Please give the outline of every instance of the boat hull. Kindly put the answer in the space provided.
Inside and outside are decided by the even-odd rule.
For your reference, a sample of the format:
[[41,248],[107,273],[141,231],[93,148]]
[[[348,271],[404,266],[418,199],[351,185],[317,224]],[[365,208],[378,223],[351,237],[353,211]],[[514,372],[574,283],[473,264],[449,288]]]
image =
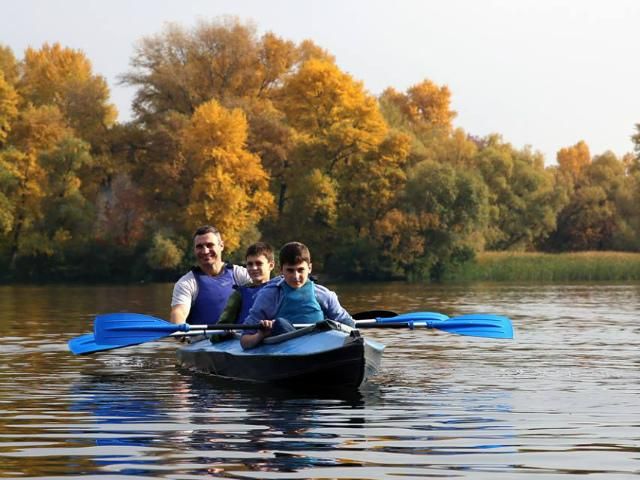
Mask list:
[[178,365],[184,368],[229,379],[268,384],[298,389],[356,389],[365,382],[378,371],[384,345],[363,338],[357,330],[346,332],[343,327],[323,322],[303,333],[278,343],[264,344],[249,350],[243,350],[237,338],[215,343],[205,339],[179,349],[177,353]]

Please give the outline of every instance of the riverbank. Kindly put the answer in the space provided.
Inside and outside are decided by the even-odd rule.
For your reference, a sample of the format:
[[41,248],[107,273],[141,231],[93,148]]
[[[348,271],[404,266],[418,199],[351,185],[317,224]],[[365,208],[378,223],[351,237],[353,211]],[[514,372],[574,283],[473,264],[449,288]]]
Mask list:
[[503,252],[485,252],[478,255],[475,260],[460,267],[446,277],[445,281],[510,281],[514,282],[527,281],[561,282],[568,281],[640,281],[640,253],[612,252],[603,252],[596,251],[553,254],[549,253]]

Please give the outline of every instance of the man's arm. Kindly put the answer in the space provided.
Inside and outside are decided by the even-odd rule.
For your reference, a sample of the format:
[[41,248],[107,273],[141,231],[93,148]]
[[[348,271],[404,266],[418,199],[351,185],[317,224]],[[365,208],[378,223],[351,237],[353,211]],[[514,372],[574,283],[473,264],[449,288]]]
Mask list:
[[179,324],[185,323],[191,308],[191,306],[197,295],[197,283],[193,274],[191,271],[178,280],[174,286],[172,297],[170,316],[170,322]]
[[179,324],[186,323],[186,319],[188,315],[189,309],[185,304],[180,304],[172,306],[170,314],[170,320],[172,323]]
[[237,285],[242,285],[251,284],[252,280],[247,271],[245,266],[233,265],[233,273],[234,283]]

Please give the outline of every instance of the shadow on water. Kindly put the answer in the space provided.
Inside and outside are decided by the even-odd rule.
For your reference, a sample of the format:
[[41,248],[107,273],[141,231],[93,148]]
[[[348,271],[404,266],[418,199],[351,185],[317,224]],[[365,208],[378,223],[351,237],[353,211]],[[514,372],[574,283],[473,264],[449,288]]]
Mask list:
[[297,399],[302,400],[338,400],[354,407],[364,405],[363,391],[372,396],[377,389],[377,386],[369,385],[360,390],[349,388],[331,388],[315,386],[311,384],[303,388],[299,387],[294,389],[267,384],[261,384],[221,378],[210,375],[202,374],[178,367],[177,369],[188,381],[192,392],[200,399],[205,401],[209,393],[214,391],[218,395],[222,392],[232,395],[241,395],[249,399],[259,401],[271,400],[272,401]]

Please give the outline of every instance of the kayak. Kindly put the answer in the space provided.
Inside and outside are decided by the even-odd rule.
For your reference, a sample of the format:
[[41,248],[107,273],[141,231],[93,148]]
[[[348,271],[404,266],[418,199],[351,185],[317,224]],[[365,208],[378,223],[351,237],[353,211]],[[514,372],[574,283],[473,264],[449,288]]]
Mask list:
[[359,331],[335,322],[326,320],[296,331],[265,339],[259,346],[248,350],[242,348],[237,334],[231,338],[213,343],[208,337],[177,349],[177,360],[180,367],[226,379],[268,384],[297,389],[355,389],[367,382],[379,369],[384,345],[361,336]]

